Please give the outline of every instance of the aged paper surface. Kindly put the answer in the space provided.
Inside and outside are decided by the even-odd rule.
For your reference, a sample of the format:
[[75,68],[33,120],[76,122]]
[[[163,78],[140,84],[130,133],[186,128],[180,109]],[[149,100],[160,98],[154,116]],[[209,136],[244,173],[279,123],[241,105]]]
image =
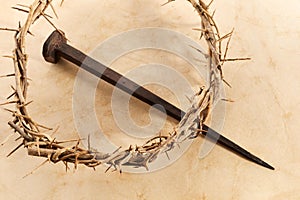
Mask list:
[[[64,164],[47,164],[28,177],[22,178],[45,160],[34,157],[28,157],[25,149],[19,150],[9,158],[5,157],[18,143],[13,136],[5,145],[1,146],[0,161],[0,199],[161,199],[300,199],[299,187],[300,183],[300,166],[298,123],[300,107],[299,90],[300,86],[298,65],[300,28],[299,23],[299,3],[295,0],[286,3],[268,0],[263,2],[257,0],[249,2],[233,0],[233,1],[215,1],[212,8],[216,10],[215,19],[224,35],[234,27],[235,31],[230,48],[229,56],[234,57],[242,56],[251,57],[252,61],[227,63],[224,68],[225,79],[231,84],[232,88],[225,87],[227,97],[236,102],[227,104],[224,125],[222,133],[247,149],[273,165],[277,170],[271,171],[251,163],[217,146],[204,159],[197,158],[204,139],[197,139],[180,159],[166,168],[150,173],[138,174],[110,172],[104,173],[106,166],[99,166],[96,171],[81,166],[74,173],[72,167],[66,174]],[[67,34],[70,44],[85,52],[91,52],[102,42],[117,34],[138,28],[159,27],[179,32],[197,41],[200,33],[191,29],[199,27],[199,18],[187,1],[179,0],[161,7],[164,1],[134,0],[121,1],[117,0],[100,2],[93,0],[79,1],[65,1],[62,7],[59,7],[60,2],[53,3],[60,18],[54,20],[55,24]],[[64,60],[58,65],[52,65],[45,62],[41,54],[42,45],[53,29],[44,19],[40,19],[31,29],[35,36],[29,36],[27,42],[27,50],[29,57],[28,73],[30,78],[29,99],[35,101],[28,108],[33,118],[41,123],[54,128],[59,127],[59,131],[53,136],[61,140],[79,138],[74,122],[72,100],[77,68]],[[203,84],[203,80],[197,75],[185,60],[168,52],[150,49],[145,49],[138,51],[130,52],[115,60],[110,67],[124,74],[137,67],[145,64],[158,63],[165,66],[171,66],[190,81],[192,88],[196,90],[199,84]],[[95,107],[98,120],[103,131],[113,144],[125,146],[142,142],[123,133],[116,123],[112,114],[111,99],[113,88],[102,82],[97,89]],[[1,27],[15,28],[20,20],[24,23],[26,15],[9,8],[21,2],[13,1],[2,1]],[[132,119],[139,125],[147,125],[150,121],[148,107],[132,98],[129,105]],[[0,32],[0,55],[10,54],[13,47],[13,34],[8,32]],[[173,103],[179,105],[174,92],[150,83],[147,87]],[[12,132],[6,123],[11,119],[9,113],[1,111],[0,118],[1,142]],[[13,78],[0,78],[1,103],[11,93],[10,86],[14,84]],[[13,73],[12,60],[1,58],[0,75]],[[167,132],[177,123],[168,118],[161,132]],[[140,80],[147,80],[147,74],[141,74]],[[177,92],[185,93],[184,88],[178,88]],[[29,5],[32,1],[28,0],[21,3]]]

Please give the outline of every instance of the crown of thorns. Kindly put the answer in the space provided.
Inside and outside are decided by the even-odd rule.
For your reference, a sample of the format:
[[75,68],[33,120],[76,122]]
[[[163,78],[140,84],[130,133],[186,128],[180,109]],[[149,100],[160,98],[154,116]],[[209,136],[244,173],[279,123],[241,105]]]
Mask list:
[[[223,36],[221,36],[218,28],[213,18],[214,13],[210,14],[209,9],[212,1],[206,5],[203,1],[187,0],[193,7],[199,15],[200,19],[200,28],[193,29],[198,31],[207,44],[208,70],[210,75],[209,86],[205,89],[203,88],[192,97],[190,107],[184,117],[174,129],[165,135],[160,135],[156,136],[139,146],[135,145],[131,145],[126,149],[119,148],[113,152],[99,152],[95,150],[89,145],[87,149],[80,147],[80,139],[64,141],[58,141],[50,135],[57,131],[40,124],[30,116],[27,107],[32,101],[27,101],[28,81],[27,71],[28,67],[28,57],[26,53],[26,38],[28,34],[33,35],[30,31],[31,25],[40,18],[44,18],[52,26],[57,30],[56,26],[51,21],[51,16],[45,13],[49,6],[56,17],[57,15],[52,4],[52,0],[36,0],[29,6],[18,4],[14,9],[28,13],[26,21],[23,25],[20,22],[17,29],[3,28],[0,30],[14,31],[14,35],[15,47],[11,56],[5,56],[13,60],[14,73],[2,77],[15,77],[15,86],[12,88],[13,92],[1,106],[12,104],[16,105],[14,110],[4,109],[12,114],[13,119],[8,122],[9,126],[14,129],[14,133],[18,133],[21,142],[8,156],[12,154],[21,147],[25,147],[31,156],[45,157],[46,159],[39,167],[49,161],[54,163],[63,162],[68,170],[68,164],[73,162],[75,169],[80,164],[93,168],[101,164],[108,164],[107,172],[111,167],[121,172],[123,165],[130,165],[136,167],[143,167],[148,169],[148,164],[155,161],[158,156],[163,153],[166,154],[178,144],[186,140],[197,138],[202,130],[201,127],[209,115],[211,106],[216,98],[219,94],[220,85],[222,81],[229,85],[223,78],[222,69],[223,64],[227,61],[243,60],[249,58],[226,59],[230,41],[233,31]],[[184,130],[188,122],[189,127],[194,127],[194,131],[188,131]],[[226,41],[225,50],[222,50],[222,43],[225,39]],[[12,134],[11,133],[3,143],[8,141]],[[169,0],[164,5],[176,0]],[[70,142],[74,145],[67,146]],[[198,119],[198,125],[194,119]]]

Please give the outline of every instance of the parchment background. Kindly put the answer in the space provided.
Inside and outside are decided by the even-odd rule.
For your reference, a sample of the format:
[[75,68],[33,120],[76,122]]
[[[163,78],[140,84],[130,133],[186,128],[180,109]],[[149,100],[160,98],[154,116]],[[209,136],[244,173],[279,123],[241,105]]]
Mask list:
[[[201,161],[197,157],[203,139],[198,139],[184,156],[174,164],[162,170],[149,174],[136,175],[132,174],[104,173],[105,167],[101,166],[95,171],[84,167],[66,172],[63,164],[47,164],[25,179],[21,178],[31,171],[44,160],[27,156],[25,148],[6,158],[7,153],[17,145],[13,138],[0,149],[0,199],[210,199],[300,199],[300,193],[300,147],[298,143],[300,137],[298,132],[300,107],[300,74],[298,61],[300,54],[299,50],[300,27],[299,0],[293,0],[288,2],[266,0],[240,1],[236,0],[226,1],[216,1],[213,6],[217,11],[215,18],[223,34],[235,27],[235,31],[230,50],[230,56],[248,56],[253,59],[249,62],[228,63],[224,68],[225,78],[234,88],[226,88],[227,96],[236,102],[227,105],[225,126],[222,133],[274,165],[276,170],[270,171],[242,159],[220,147],[215,147],[211,153]],[[199,26],[199,19],[188,2],[181,0],[163,7],[159,6],[165,1],[157,0],[118,0],[104,1],[88,0],[84,1],[66,1],[62,7],[58,6],[60,2],[53,3],[60,18],[54,21],[57,26],[66,32],[71,44],[85,52],[91,51],[98,43],[115,34],[135,28],[150,27],[163,27],[178,31],[197,40],[199,34],[191,29]],[[53,29],[42,19],[31,28],[36,37],[28,36],[27,49],[30,58],[29,65],[30,86],[29,98],[35,101],[29,108],[31,115],[39,122],[54,128],[59,126],[59,132],[54,136],[60,140],[78,138],[73,121],[72,110],[72,94],[76,68],[67,62],[63,62],[56,66],[45,63],[41,55],[41,46]],[[133,67],[146,62],[160,62],[171,65],[188,77],[192,72],[185,68],[186,63],[162,52],[144,51],[131,54],[119,59],[111,67],[123,73],[129,70],[123,63]],[[97,109],[100,123],[113,141],[118,142],[122,136],[111,115],[110,98],[112,87],[105,84],[98,92]],[[20,1],[5,1],[1,0],[0,26],[15,28],[19,20],[24,23],[26,14],[9,9]],[[141,116],[147,107],[132,99],[130,106],[133,118],[141,124],[149,123],[147,111]],[[10,54],[13,47],[13,34],[8,32],[0,32],[0,55]],[[7,124],[10,119],[10,114],[0,110],[0,141],[4,140],[11,131]],[[10,93],[10,87],[15,81],[11,78],[0,78],[0,98],[2,103]],[[0,74],[13,73],[12,60],[0,57]],[[154,86],[148,86],[161,95],[176,104],[176,100],[171,92]],[[168,130],[175,122],[170,119],[164,130]],[[23,4],[29,4],[33,1],[27,0]],[[195,87],[197,81],[191,80]]]

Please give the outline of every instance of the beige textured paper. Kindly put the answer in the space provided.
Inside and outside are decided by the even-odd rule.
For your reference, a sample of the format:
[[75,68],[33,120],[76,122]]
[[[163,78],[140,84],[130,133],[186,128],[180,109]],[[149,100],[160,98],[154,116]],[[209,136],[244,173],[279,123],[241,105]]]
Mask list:
[[[66,173],[63,164],[47,164],[25,179],[21,178],[39,165],[44,159],[27,156],[25,149],[21,149],[7,159],[6,154],[18,144],[14,136],[0,149],[0,199],[183,199],[299,199],[300,171],[299,139],[298,129],[300,108],[299,53],[300,40],[299,11],[300,6],[298,0],[293,0],[286,3],[271,0],[263,1],[220,1],[216,0],[212,9],[216,8],[215,18],[223,34],[227,33],[234,27],[235,31],[230,48],[229,56],[248,56],[253,59],[248,62],[227,63],[224,68],[225,79],[232,85],[232,89],[226,88],[227,97],[233,99],[234,103],[227,104],[225,122],[222,133],[273,165],[277,170],[271,171],[244,160],[220,147],[215,147],[204,159],[197,159],[203,140],[198,138],[190,148],[178,161],[164,169],[147,174],[105,173],[105,166],[101,166],[95,171],[82,166],[73,174],[73,169]],[[56,25],[66,33],[72,45],[85,52],[90,52],[100,43],[113,35],[137,28],[152,27],[161,27],[177,31],[197,41],[199,33],[191,29],[199,26],[199,19],[187,1],[179,0],[162,7],[164,1],[136,0],[121,0],[103,1],[90,0],[86,1],[65,1],[61,8],[58,2],[53,3],[60,19],[54,20]],[[41,53],[42,44],[53,29],[42,18],[31,28],[36,37],[29,36],[27,42],[27,51],[29,55],[29,73],[30,80],[29,99],[35,102],[28,107],[31,114],[38,122],[54,128],[59,126],[59,130],[55,137],[61,140],[78,138],[73,118],[72,107],[73,89],[77,71],[76,67],[64,61],[57,65],[50,65],[43,60]],[[196,89],[199,79],[187,62],[166,52],[151,50],[142,50],[127,54],[114,62],[111,67],[123,74],[144,63],[157,63],[172,66],[191,81],[192,88]],[[111,86],[101,83],[96,96],[96,111],[101,127],[111,141],[118,145],[124,146],[143,141],[133,139],[122,133],[114,121],[110,105],[112,90]],[[9,9],[21,1],[1,1],[2,11],[0,21],[1,27],[15,28],[19,20],[24,23],[26,14]],[[149,121],[147,107],[132,98],[129,106],[132,117],[139,125],[146,125]],[[0,55],[9,55],[13,47],[13,34],[8,32],[0,32]],[[9,113],[1,111],[0,118],[0,141],[4,140],[11,131],[6,123],[11,119]],[[0,97],[1,103],[10,93],[10,85],[14,85],[13,78],[2,79],[0,81]],[[178,103],[172,91],[150,84],[148,87],[173,103]],[[12,60],[1,58],[0,74],[8,74],[13,72]],[[168,119],[163,131],[171,130],[176,121]],[[30,4],[31,0],[25,0],[21,4]]]

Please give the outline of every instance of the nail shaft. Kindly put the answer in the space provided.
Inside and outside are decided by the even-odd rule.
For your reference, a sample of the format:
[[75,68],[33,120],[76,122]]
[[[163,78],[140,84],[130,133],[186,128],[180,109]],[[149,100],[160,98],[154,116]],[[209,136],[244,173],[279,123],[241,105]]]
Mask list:
[[90,57],[85,55],[85,54],[71,46],[65,43],[58,48],[57,47],[57,52],[58,56],[62,57],[94,75],[131,95],[144,102],[151,106],[158,105],[162,106],[154,106],[164,112],[166,112],[168,116],[170,116],[175,119],[179,120],[183,117],[185,113],[175,106],[169,103],[160,97],[151,92],[142,86],[141,86],[115,71],[109,68]]
[[[79,67],[85,70],[115,86],[151,106],[156,105],[161,105],[159,106],[155,106],[156,108],[166,112],[170,116],[179,121],[184,116],[185,112],[168,102],[158,96],[150,91],[118,73],[102,64],[73,47],[67,44],[65,39],[59,31],[54,31],[49,37],[45,43],[43,49],[43,55],[46,61],[54,63],[57,63],[61,57],[73,63]],[[203,126],[204,131],[201,132],[203,136],[207,136],[211,140],[242,157],[267,168],[274,170],[274,168],[268,164],[233,142],[215,131],[206,125]]]

